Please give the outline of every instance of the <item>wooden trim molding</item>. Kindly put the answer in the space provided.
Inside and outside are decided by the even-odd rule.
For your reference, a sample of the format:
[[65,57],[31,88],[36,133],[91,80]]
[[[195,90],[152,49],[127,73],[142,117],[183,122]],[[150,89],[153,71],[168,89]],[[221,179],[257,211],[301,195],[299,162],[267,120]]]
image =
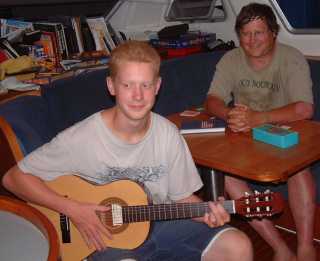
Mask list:
[[10,90],[9,92],[5,94],[1,94],[0,97],[0,104],[7,102],[21,96],[41,96],[41,94],[40,90],[21,91],[12,91]]
[[16,196],[4,188],[1,184],[1,180],[3,175],[12,167],[17,164],[17,162],[23,158],[24,156],[20,147],[16,136],[12,128],[8,122],[4,118],[0,116],[0,153],[1,157],[0,166],[0,195],[4,195],[14,197]]
[[6,139],[12,154],[13,155],[16,162],[17,162],[23,158],[24,156],[21,149],[16,136],[12,128],[8,122],[2,117],[0,115],[0,127],[1,131]]

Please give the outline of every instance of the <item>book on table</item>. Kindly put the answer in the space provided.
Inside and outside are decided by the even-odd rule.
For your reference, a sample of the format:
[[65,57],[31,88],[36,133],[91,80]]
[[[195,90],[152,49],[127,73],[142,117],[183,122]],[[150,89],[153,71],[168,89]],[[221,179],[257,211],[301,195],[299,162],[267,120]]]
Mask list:
[[226,125],[225,121],[219,118],[211,118],[207,120],[186,120],[181,122],[181,126],[180,131],[181,134],[205,133],[216,132],[224,132],[225,130]]

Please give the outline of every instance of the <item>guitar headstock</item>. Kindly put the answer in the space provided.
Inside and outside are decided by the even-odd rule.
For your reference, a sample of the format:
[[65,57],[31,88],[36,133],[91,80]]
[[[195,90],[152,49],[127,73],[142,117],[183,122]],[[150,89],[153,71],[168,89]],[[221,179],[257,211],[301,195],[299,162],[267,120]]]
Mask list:
[[267,191],[262,193],[258,192],[253,193],[255,194],[249,195],[249,194],[239,199],[235,200],[236,213],[248,218],[253,217],[259,217],[259,218],[271,216],[278,213],[282,212],[284,204],[283,196],[278,192],[273,192]]

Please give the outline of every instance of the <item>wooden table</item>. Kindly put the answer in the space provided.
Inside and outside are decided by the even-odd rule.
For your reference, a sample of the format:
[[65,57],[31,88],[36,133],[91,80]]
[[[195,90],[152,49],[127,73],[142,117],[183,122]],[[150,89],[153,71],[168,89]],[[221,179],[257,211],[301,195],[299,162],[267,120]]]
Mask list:
[[[197,164],[240,177],[261,182],[272,182],[276,183],[287,180],[289,176],[306,167],[312,163],[320,159],[320,123],[313,121],[302,120],[288,124],[292,130],[299,132],[299,136],[300,140],[298,144],[290,148],[284,149],[278,148],[274,146],[253,140],[251,132],[245,133],[234,133],[227,129],[225,133],[193,134],[184,135],[194,159]],[[174,114],[167,118],[180,127],[181,120],[186,119],[178,114]],[[209,117],[201,114],[200,118]]]

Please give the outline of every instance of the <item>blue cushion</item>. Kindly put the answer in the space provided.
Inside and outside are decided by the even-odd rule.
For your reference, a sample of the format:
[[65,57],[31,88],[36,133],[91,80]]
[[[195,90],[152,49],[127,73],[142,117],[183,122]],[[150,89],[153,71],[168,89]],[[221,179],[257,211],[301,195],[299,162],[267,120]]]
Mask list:
[[216,64],[225,52],[223,50],[218,52],[208,53],[201,53],[164,61],[161,65],[160,74],[162,78],[162,84],[154,107],[154,111],[165,116],[174,113],[182,111],[193,106],[197,106],[202,105],[206,98],[215,69]]
[[314,104],[317,106],[314,106],[314,115],[313,119],[319,121],[320,121],[320,61],[318,60],[308,60],[310,67],[310,71],[313,84],[313,88]]
[[50,122],[47,117],[48,113],[47,106],[43,99],[39,96],[22,96],[10,101],[5,103],[0,106],[0,115],[3,116],[13,129],[16,135],[21,146],[22,151],[27,154],[43,144],[49,141],[54,136],[53,128]]
[[[320,61],[318,60],[308,60],[310,67],[311,76],[313,83],[313,87],[314,105],[315,103],[314,109],[314,113],[313,120],[320,121]],[[320,161],[316,161],[312,166],[311,169],[314,175],[315,180],[317,185],[317,191],[316,196],[318,204],[320,201]]]
[[49,118],[55,127],[55,132],[57,133],[96,112],[114,105],[114,100],[107,90],[106,82],[107,70],[103,69],[95,71],[85,72],[77,76],[65,79],[54,81],[53,83],[42,88],[42,95],[48,104],[49,114]]
[[[49,112],[49,118],[55,127],[55,132],[57,133],[66,128],[96,112],[114,105],[114,98],[109,94],[106,84],[106,78],[108,71],[104,69],[91,72],[82,73],[75,77],[54,81],[53,83],[42,88],[42,95],[48,104]],[[210,85],[217,61],[220,59],[224,52],[206,53],[197,54],[162,62],[160,72],[162,79],[162,85],[155,104],[154,111],[162,115],[166,115],[180,111],[195,105],[199,105],[203,103]]]

